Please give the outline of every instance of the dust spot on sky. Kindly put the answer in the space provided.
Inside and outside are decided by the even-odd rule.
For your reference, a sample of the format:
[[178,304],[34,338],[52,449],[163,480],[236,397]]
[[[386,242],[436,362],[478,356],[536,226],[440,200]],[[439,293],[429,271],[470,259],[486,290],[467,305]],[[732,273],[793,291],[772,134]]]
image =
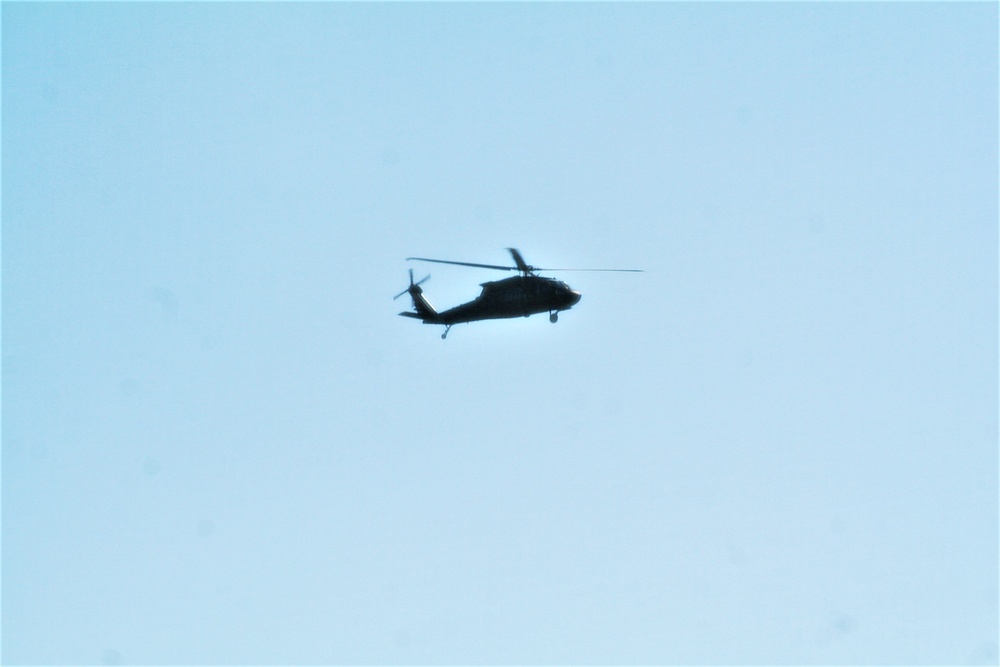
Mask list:
[[824,645],[844,639],[857,628],[857,620],[851,615],[842,611],[836,611],[823,622],[818,632],[816,639],[817,643]]
[[491,222],[494,217],[493,209],[489,206],[485,204],[479,204],[474,207],[474,216],[478,222],[483,223]]
[[382,365],[383,358],[383,354],[381,350],[373,349],[368,349],[365,354],[365,358],[368,365],[374,367],[378,367]]
[[974,648],[966,660],[966,664],[975,665],[994,665],[998,664],[998,643],[995,641],[987,641]]
[[622,410],[622,401],[617,397],[611,397],[606,402],[605,409],[606,407],[606,413],[610,416],[617,416],[621,414]]
[[739,105],[735,111],[735,115],[737,122],[741,125],[749,125],[755,120],[755,113],[753,109],[746,105]]
[[4,354],[2,358],[2,372],[4,377],[15,376],[21,369],[23,364],[20,357],[10,354]]
[[135,396],[138,391],[138,383],[136,379],[132,377],[124,377],[119,383],[118,387],[121,394],[128,397]]
[[847,634],[853,631],[856,626],[856,620],[851,616],[844,613],[838,613],[833,620],[833,628],[840,634]]
[[144,474],[151,477],[157,475],[161,469],[161,464],[156,458],[148,458],[143,464],[142,468]]
[[164,315],[171,320],[176,319],[179,309],[178,300],[174,292],[167,288],[163,287],[154,287],[151,291],[151,297],[153,301],[159,305]]
[[106,649],[103,654],[102,659],[102,663],[105,665],[119,665],[123,664],[123,659],[121,653],[114,649]]
[[807,224],[808,231],[813,234],[822,234],[826,228],[826,220],[824,216],[820,214],[815,214],[809,217]]
[[728,559],[731,564],[741,566],[746,565],[749,559],[745,549],[737,543],[730,543],[727,548],[727,553]]
[[208,519],[203,519],[198,521],[197,526],[197,532],[200,537],[208,539],[215,534],[216,528],[214,522]]
[[392,636],[393,645],[396,650],[409,650],[413,645],[413,639],[411,633],[405,629],[397,629]]
[[394,147],[387,147],[382,154],[382,165],[388,167],[392,167],[400,163],[400,154],[398,149]]

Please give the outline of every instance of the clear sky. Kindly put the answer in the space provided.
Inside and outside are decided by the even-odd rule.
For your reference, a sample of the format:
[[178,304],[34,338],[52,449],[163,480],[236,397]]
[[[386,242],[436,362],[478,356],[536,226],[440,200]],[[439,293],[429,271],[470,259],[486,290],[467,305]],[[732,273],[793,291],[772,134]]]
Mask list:
[[[9,664],[655,663],[670,664],[996,664],[998,657],[998,8],[996,3],[482,4],[26,4],[2,3],[3,330],[2,513],[2,660]],[[441,329],[400,317],[408,267],[431,275],[425,294],[441,309],[473,298],[496,271],[405,262],[410,255],[500,264],[514,245],[535,265],[643,268],[646,274],[559,273],[584,297],[553,326],[544,315]]]

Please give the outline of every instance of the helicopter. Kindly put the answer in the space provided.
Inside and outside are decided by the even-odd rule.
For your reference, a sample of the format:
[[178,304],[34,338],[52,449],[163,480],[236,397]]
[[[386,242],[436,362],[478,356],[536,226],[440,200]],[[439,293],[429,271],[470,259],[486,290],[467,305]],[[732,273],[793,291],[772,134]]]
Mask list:
[[414,283],[413,269],[409,270],[409,286],[393,298],[397,299],[407,293],[412,297],[414,312],[406,311],[398,315],[420,320],[425,324],[445,325],[445,331],[440,337],[445,340],[453,324],[493,319],[513,318],[548,312],[550,322],[557,323],[559,311],[570,309],[581,300],[581,294],[562,281],[536,275],[540,271],[590,271],[643,272],[638,269],[546,269],[528,265],[516,248],[507,248],[514,262],[514,266],[506,266],[416,257],[408,257],[406,261],[421,261],[507,271],[517,271],[518,275],[498,280],[481,283],[482,291],[474,300],[441,312],[437,311],[423,294],[422,284],[429,279],[429,275]]

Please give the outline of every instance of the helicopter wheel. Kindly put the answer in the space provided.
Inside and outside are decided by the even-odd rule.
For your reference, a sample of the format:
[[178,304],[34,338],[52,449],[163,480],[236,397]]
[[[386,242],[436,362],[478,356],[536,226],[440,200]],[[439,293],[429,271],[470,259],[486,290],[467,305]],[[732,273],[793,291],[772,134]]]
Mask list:
[[558,320],[558,312],[551,312],[549,318],[551,323],[556,323]]
[[450,326],[447,326],[444,332],[441,336],[442,340],[446,339],[446,338],[451,327]]

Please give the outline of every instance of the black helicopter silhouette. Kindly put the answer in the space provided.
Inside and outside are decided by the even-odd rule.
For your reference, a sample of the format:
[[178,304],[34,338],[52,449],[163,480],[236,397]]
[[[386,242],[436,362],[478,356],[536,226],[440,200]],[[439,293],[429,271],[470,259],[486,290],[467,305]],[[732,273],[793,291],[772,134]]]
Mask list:
[[550,322],[557,323],[559,311],[567,310],[580,301],[581,295],[564,282],[552,278],[537,276],[537,271],[590,271],[643,272],[637,269],[544,269],[528,265],[516,248],[507,248],[513,258],[515,267],[415,257],[408,257],[408,261],[412,260],[509,271],[518,271],[518,275],[500,280],[481,283],[482,291],[476,299],[441,312],[437,311],[426,298],[420,285],[429,279],[429,275],[416,282],[413,279],[413,269],[409,270],[410,284],[407,289],[396,295],[394,300],[409,292],[415,312],[403,312],[398,315],[421,320],[425,324],[445,325],[445,330],[440,338],[445,339],[451,327],[455,324],[491,319],[522,317],[549,311]]

